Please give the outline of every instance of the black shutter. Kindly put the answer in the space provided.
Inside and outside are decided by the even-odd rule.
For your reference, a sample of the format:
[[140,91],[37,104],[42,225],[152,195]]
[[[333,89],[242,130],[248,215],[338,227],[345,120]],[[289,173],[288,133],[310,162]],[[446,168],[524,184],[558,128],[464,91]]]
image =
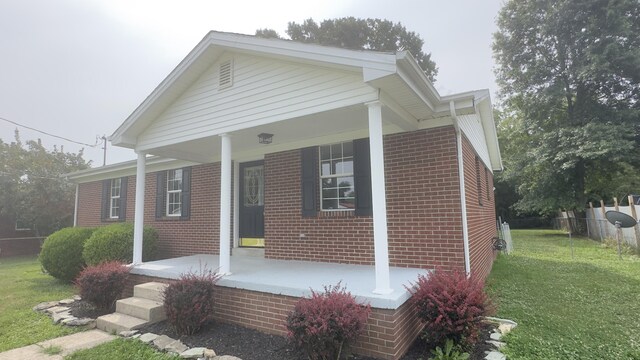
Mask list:
[[317,214],[316,193],[317,175],[318,147],[301,148],[301,181],[302,203],[302,217],[315,217]]
[[119,221],[125,221],[126,219],[127,196],[128,181],[128,177],[125,177],[121,178],[120,200],[119,217]]
[[103,180],[102,183],[102,189],[101,216],[101,220],[105,220],[109,218],[110,201],[109,192],[110,194],[111,180],[109,179],[107,180]]
[[356,196],[355,203],[356,207],[355,211],[355,215],[360,216],[371,216],[373,208],[372,203],[371,175],[370,158],[370,147],[368,138],[353,140],[354,150],[354,179]]
[[182,189],[181,220],[188,220],[190,217],[191,193],[191,167],[187,167],[182,169]]
[[164,218],[166,211],[165,207],[166,195],[166,171],[161,171],[157,173],[156,201],[155,218]]

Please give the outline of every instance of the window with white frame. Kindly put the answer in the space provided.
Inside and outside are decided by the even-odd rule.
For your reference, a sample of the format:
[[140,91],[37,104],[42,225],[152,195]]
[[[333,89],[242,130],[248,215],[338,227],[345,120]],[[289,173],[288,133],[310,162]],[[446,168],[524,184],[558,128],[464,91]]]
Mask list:
[[121,178],[111,180],[109,197],[110,201],[109,206],[109,217],[112,219],[118,219],[120,215],[121,193]]
[[355,210],[355,202],[354,167],[353,146],[352,142],[337,143],[339,144],[324,145],[319,147],[320,158],[321,198],[321,210]]
[[167,174],[167,182],[166,191],[167,195],[166,208],[166,216],[180,216],[182,207],[182,177],[183,179],[182,169],[177,169],[175,170],[169,170]]

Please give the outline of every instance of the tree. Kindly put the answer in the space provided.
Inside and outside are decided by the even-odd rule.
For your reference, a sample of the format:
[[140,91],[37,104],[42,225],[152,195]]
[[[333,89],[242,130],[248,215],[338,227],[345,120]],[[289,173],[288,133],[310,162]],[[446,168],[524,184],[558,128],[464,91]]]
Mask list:
[[504,102],[503,125],[500,130],[514,137],[511,151],[505,151],[505,177],[515,180],[520,198],[516,206],[519,210],[549,213],[560,207],[582,210],[588,200],[603,196],[611,186],[606,179],[615,179],[621,171],[640,170],[639,134],[640,130],[640,4],[637,0],[509,0],[501,10],[497,22],[499,29],[494,35],[493,47],[497,65],[497,79]]
[[[312,43],[358,50],[370,50],[394,52],[399,51],[408,51],[417,61],[430,81],[434,82],[438,71],[435,63],[431,59],[431,54],[423,52],[424,41],[416,32],[409,31],[400,23],[394,23],[388,20],[378,19],[359,19],[352,17],[346,17],[337,19],[325,20],[318,24],[311,18],[304,21],[300,24],[293,22],[289,22],[286,32],[291,40],[307,43]],[[280,38],[276,31],[271,29],[260,29],[256,31],[256,36],[271,38]]]
[[0,140],[0,185],[3,189],[0,193],[0,214],[17,220],[24,224],[29,224],[38,236],[47,235],[61,228],[72,225],[75,194],[75,186],[60,176],[67,173],[88,168],[90,164],[83,159],[81,150],[78,154],[64,152],[63,148],[54,147],[53,151],[49,151],[38,141],[28,141],[23,144],[16,130],[15,142],[7,143]]

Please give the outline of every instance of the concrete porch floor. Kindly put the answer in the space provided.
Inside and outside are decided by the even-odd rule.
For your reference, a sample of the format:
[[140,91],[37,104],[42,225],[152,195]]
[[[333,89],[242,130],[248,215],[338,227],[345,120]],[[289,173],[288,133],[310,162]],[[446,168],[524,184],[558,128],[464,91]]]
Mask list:
[[[245,256],[231,256],[231,274],[224,276],[217,284],[221,286],[296,297],[310,296],[310,289],[321,292],[324,285],[335,285],[340,281],[343,286],[361,302],[368,303],[373,307],[383,309],[398,309],[411,295],[405,288],[417,280],[419,274],[428,274],[427,270],[422,269],[390,267],[392,293],[381,295],[372,292],[375,287],[375,271],[373,266],[269,259]],[[219,268],[219,256],[199,254],[190,256],[147,262],[133,267],[130,273],[168,279],[176,279],[183,273],[191,271],[197,273],[201,268],[215,270]]]

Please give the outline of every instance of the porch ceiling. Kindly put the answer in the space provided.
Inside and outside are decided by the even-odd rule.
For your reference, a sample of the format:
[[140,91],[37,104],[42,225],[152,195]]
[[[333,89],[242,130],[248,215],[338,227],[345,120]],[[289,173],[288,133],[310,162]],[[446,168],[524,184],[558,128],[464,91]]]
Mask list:
[[[324,286],[335,285],[339,282],[361,302],[368,303],[373,307],[384,309],[396,309],[409,299],[410,294],[405,287],[416,281],[419,274],[428,274],[427,270],[419,269],[390,267],[391,285],[394,291],[383,295],[371,293],[375,287],[375,272],[373,266],[355,265],[316,262],[276,260],[252,257],[234,256],[231,259],[231,274],[224,277],[217,284],[221,286],[297,297],[310,296],[310,289],[321,292]],[[219,256],[201,254],[183,257],[156,261],[135,265],[130,273],[169,279],[176,279],[183,273],[191,271],[196,272],[203,268],[211,270],[219,267]]]
[[[368,110],[364,104],[360,104],[268,124],[241,130],[230,133],[232,144],[232,159],[237,160],[250,160],[263,158],[264,154],[360,138],[368,136]],[[217,162],[220,158],[220,136],[207,136],[198,139],[152,149],[148,153],[165,157],[206,163]],[[396,113],[383,106],[384,134],[399,132],[403,130],[397,124],[402,121]],[[273,134],[273,142],[267,145],[258,143],[258,135],[262,133]]]

